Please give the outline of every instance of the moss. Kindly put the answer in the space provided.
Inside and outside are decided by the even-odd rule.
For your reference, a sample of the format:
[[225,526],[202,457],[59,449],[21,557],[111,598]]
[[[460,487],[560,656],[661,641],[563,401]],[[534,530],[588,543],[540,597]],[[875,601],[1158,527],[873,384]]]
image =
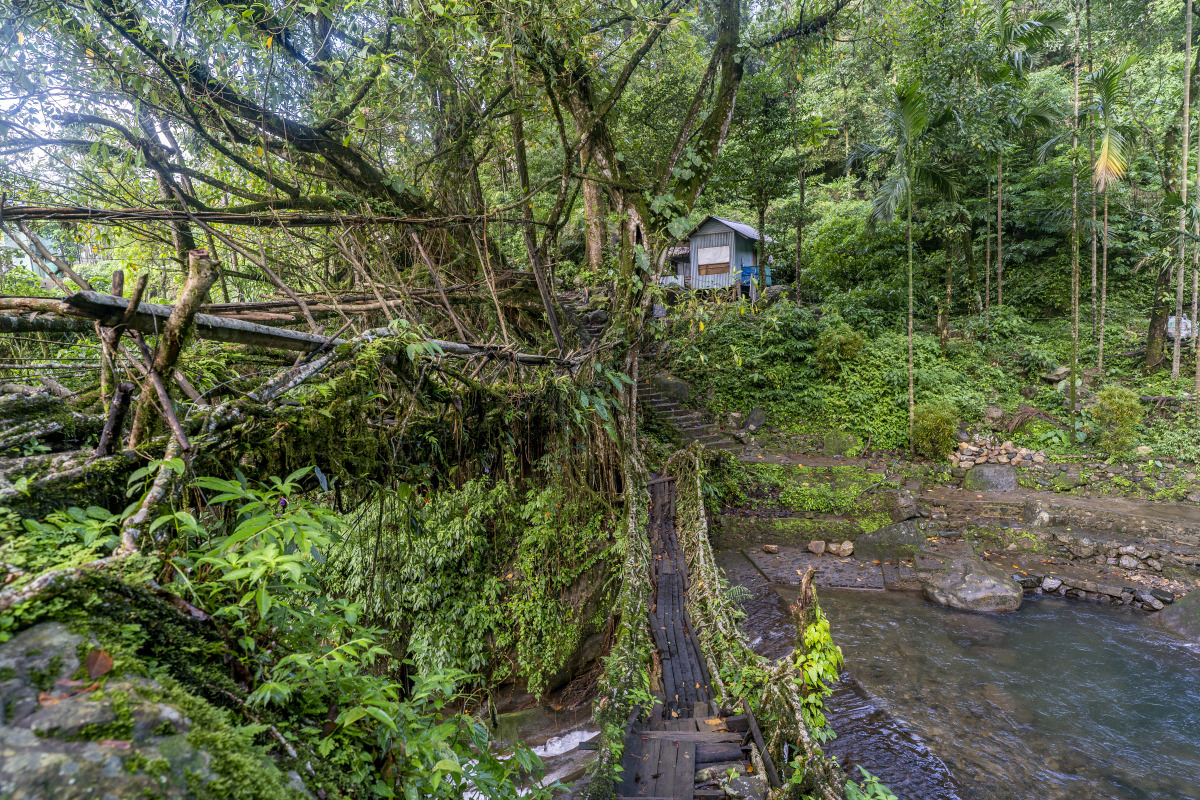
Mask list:
[[160,737],[165,737],[174,736],[177,732],[174,724],[169,721],[165,720],[152,730],[152,735]]
[[170,762],[164,758],[152,759],[140,753],[134,753],[126,758],[124,766],[127,772],[134,774],[141,771],[152,777],[167,776],[171,770]]
[[[103,725],[94,725],[84,726],[73,739],[90,741],[103,740],[128,740],[132,738],[134,727],[129,696],[123,691],[112,691],[111,696],[111,708],[115,717],[114,721]],[[98,692],[91,698],[91,702],[100,702],[106,698],[104,692]]]
[[[47,692],[52,689],[61,672],[62,666],[62,660],[60,656],[53,656],[44,670],[34,669],[29,670],[29,680],[39,691]],[[37,655],[41,651],[28,651],[26,655]]]
[[891,517],[887,514],[883,513],[878,513],[863,517],[858,519],[858,524],[863,533],[870,533],[892,523]]
[[16,677],[16,671],[11,667],[6,666],[4,667],[0,667],[0,682],[10,680]]

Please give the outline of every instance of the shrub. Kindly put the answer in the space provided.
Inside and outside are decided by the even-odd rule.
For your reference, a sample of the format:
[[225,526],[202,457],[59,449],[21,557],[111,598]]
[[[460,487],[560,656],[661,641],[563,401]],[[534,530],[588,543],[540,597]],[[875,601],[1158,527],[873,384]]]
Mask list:
[[936,461],[945,458],[957,444],[958,417],[954,409],[944,404],[918,404],[915,409],[915,415],[913,435],[914,440],[913,444],[916,451]]
[[856,332],[847,324],[841,321],[825,326],[817,338],[814,356],[824,375],[829,378],[837,376],[841,371],[844,364],[853,360],[863,347],[865,340],[863,334]]
[[1128,451],[1133,440],[1134,429],[1143,419],[1143,411],[1137,394],[1127,388],[1111,384],[1099,393],[1096,405],[1092,411],[1093,418],[1103,430],[1101,446],[1111,457]]

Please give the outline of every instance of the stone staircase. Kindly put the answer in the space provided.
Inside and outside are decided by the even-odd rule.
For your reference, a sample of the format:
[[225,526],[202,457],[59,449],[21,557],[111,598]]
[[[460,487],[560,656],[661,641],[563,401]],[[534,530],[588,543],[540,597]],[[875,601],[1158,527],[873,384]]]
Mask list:
[[638,393],[639,401],[668,422],[677,430],[686,444],[698,443],[710,450],[720,450],[737,453],[742,451],[744,445],[711,423],[705,421],[699,412],[684,407],[677,401],[657,390],[647,381],[641,381],[639,385]]

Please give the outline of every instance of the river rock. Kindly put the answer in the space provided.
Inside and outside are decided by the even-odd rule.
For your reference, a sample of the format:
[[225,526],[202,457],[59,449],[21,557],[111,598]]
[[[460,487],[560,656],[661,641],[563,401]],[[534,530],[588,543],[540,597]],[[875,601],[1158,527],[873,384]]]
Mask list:
[[827,455],[848,455],[857,445],[857,437],[849,433],[837,431],[832,431],[825,434],[823,443],[825,451]]
[[840,556],[844,558],[851,556],[854,552],[854,542],[847,540],[841,543],[840,548]]
[[1164,604],[1157,598],[1148,592],[1143,591],[1136,594],[1136,599],[1146,606],[1156,611],[1160,611],[1164,608]]
[[904,558],[913,558],[925,542],[925,537],[912,521],[903,521],[885,527],[859,537],[855,543],[855,549],[860,559],[886,561],[898,561]]
[[778,546],[773,544],[767,544],[762,547],[764,553],[774,554],[778,552]]
[[1160,612],[1157,616],[1157,621],[1168,629],[1184,637],[1194,643],[1200,643],[1200,591],[1193,591]]
[[929,599],[946,606],[963,610],[981,612],[1011,612],[1020,608],[1023,593],[1022,588],[1003,568],[972,558],[955,558],[946,563],[939,569],[923,569],[919,575],[924,595]]
[[690,396],[690,387],[685,381],[666,375],[655,375],[648,380],[653,389],[666,397],[669,401],[682,404],[687,402]]
[[967,490],[980,492],[985,491],[1015,491],[1018,487],[1017,477],[1015,469],[1007,464],[979,464],[968,473],[964,479],[963,487]]
[[820,555],[824,553],[826,549],[826,545],[825,541],[816,540],[814,541],[810,541],[807,548],[812,554]]
[[1118,561],[1118,564],[1121,568],[1126,570],[1137,569],[1140,565],[1139,561],[1131,555],[1121,555]]
[[1048,593],[1056,591],[1062,584],[1061,580],[1057,578],[1049,576],[1043,578],[1043,579],[1041,584],[1043,591]]

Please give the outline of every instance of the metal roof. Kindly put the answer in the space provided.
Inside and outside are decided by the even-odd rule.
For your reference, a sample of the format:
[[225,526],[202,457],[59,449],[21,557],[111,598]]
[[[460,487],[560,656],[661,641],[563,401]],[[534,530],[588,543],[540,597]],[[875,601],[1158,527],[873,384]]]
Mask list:
[[[710,215],[700,222],[688,235],[688,239],[701,227],[709,220],[715,220],[725,225],[746,238],[756,241],[760,238],[759,233],[756,229],[748,225],[731,220]],[[765,236],[766,242],[773,243],[774,241],[771,237]]]

